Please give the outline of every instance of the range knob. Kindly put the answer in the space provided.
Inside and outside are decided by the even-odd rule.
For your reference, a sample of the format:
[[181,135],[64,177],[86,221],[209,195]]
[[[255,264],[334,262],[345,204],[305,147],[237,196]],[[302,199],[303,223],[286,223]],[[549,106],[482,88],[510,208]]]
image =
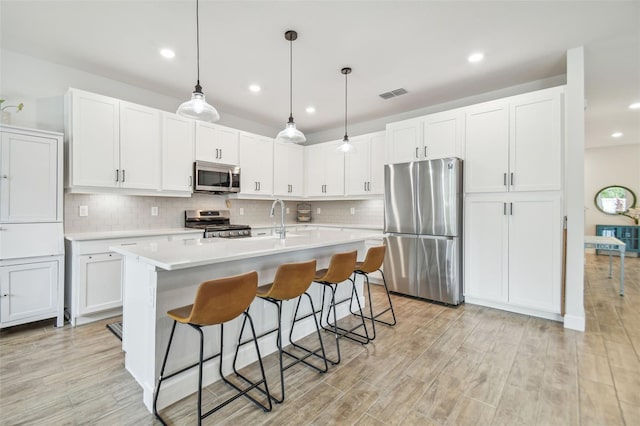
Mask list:
[[230,231],[229,235],[232,237],[237,236],[239,235],[238,231]]
[[218,236],[224,238],[229,237],[229,232],[225,231],[220,231],[222,232],[219,232]]

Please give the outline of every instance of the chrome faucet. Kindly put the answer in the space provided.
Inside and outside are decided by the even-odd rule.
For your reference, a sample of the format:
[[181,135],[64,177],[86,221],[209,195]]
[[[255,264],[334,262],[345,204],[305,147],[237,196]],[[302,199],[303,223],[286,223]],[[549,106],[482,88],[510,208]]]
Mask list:
[[[276,204],[280,204],[281,210],[280,238],[282,240],[286,240],[285,215],[285,206],[284,202],[280,199],[276,199],[273,203],[271,207],[270,214],[271,219],[274,217],[275,209]],[[274,226],[274,231],[278,234],[278,229]]]

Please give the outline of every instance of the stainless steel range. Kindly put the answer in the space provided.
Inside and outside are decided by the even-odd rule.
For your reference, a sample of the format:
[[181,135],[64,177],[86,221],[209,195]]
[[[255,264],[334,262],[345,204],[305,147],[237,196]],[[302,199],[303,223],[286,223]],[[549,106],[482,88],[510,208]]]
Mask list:
[[251,236],[251,228],[247,225],[234,225],[230,224],[230,214],[228,210],[187,210],[185,213],[185,227],[203,229],[204,233],[203,238],[245,238]]

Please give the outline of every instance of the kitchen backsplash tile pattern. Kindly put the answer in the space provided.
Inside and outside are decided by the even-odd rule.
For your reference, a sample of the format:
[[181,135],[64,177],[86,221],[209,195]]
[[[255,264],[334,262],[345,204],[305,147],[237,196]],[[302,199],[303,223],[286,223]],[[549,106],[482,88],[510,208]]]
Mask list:
[[[97,232],[145,229],[176,228],[184,226],[184,211],[190,209],[230,209],[232,223],[257,226],[273,224],[273,219],[268,216],[272,201],[266,200],[244,200],[232,199],[227,201],[225,197],[206,194],[196,194],[188,198],[126,196],[107,194],[65,194],[64,219],[65,233]],[[311,201],[313,223],[353,224],[383,225],[383,200],[358,200],[356,201]],[[285,204],[290,212],[284,216],[287,224],[296,223],[296,210],[298,202],[288,200]],[[80,206],[88,206],[88,216],[79,216]],[[158,207],[158,216],[152,216],[152,207]],[[279,218],[279,207],[275,214]],[[321,212],[317,213],[319,207]]]

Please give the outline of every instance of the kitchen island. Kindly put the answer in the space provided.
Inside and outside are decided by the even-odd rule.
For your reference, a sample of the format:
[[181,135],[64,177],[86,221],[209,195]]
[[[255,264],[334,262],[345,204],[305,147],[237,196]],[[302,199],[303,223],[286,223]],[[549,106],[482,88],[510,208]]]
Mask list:
[[[125,366],[142,387],[144,404],[152,412],[154,390],[171,329],[172,321],[165,315],[168,310],[193,303],[197,287],[203,281],[247,272],[253,270],[258,271],[260,284],[271,282],[278,266],[283,263],[298,262],[316,259],[318,269],[327,267],[332,253],[358,250],[360,259],[365,258],[365,240],[380,237],[380,232],[316,230],[288,234],[286,240],[271,236],[237,239],[191,239],[169,242],[151,242],[145,245],[110,247],[124,257],[123,284],[123,349],[125,353]],[[187,327],[178,327],[167,366],[167,371],[171,372],[197,361],[198,335]],[[197,391],[197,368],[165,382],[158,404],[159,409],[167,406]],[[257,298],[249,308],[258,333],[273,328],[276,324],[277,315],[273,306]],[[238,318],[225,326],[225,343],[224,366],[229,367],[232,362],[241,322]],[[206,327],[205,332],[205,353],[212,354],[218,351],[219,327]],[[283,305],[283,346],[288,344],[288,338],[295,302],[290,300]],[[203,382],[205,386],[219,379],[217,359],[205,365]],[[257,360],[250,344],[240,350],[238,361],[239,366],[247,365]],[[260,349],[263,356],[276,351],[275,334],[260,340]],[[315,331],[311,317],[296,325],[296,339]],[[309,292],[318,309],[322,296],[322,286],[312,285]],[[338,287],[338,300],[348,297],[351,291],[348,285]],[[338,311],[339,318],[348,314],[348,304],[344,304]],[[362,281],[357,281],[359,295],[362,299]],[[225,375],[229,373],[230,368],[225,368]]]

